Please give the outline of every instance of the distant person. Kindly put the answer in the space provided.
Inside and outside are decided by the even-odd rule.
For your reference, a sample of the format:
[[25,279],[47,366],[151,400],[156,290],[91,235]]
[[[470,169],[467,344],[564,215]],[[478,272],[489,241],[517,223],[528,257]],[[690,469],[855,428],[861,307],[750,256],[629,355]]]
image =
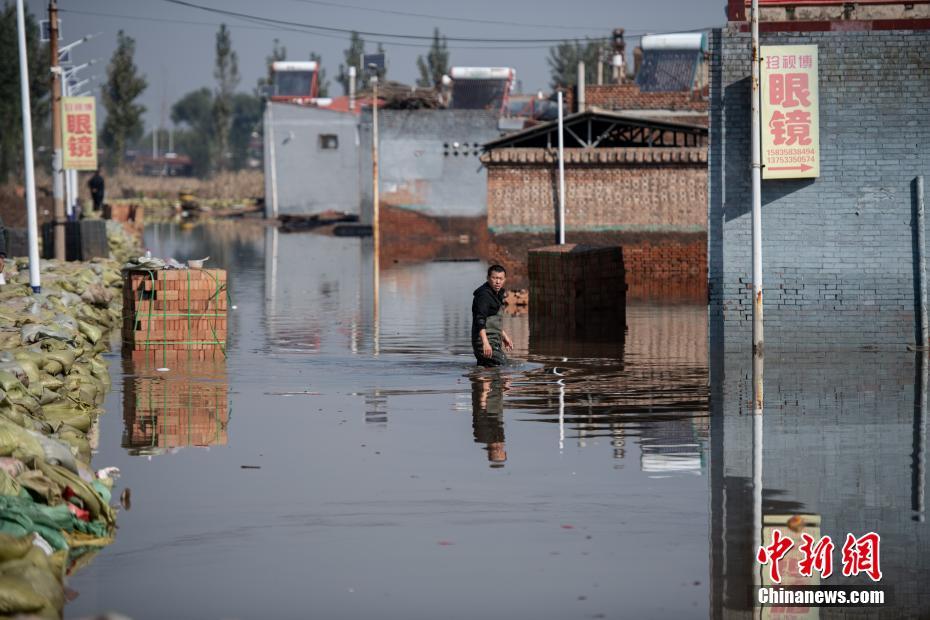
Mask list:
[[503,349],[512,350],[513,344],[508,335],[504,332],[502,324],[502,312],[506,274],[504,267],[495,264],[488,269],[486,282],[473,292],[471,338],[474,352],[478,365],[488,367],[505,365],[508,359]]
[[93,202],[93,210],[97,211],[101,210],[105,195],[105,182],[102,173],[102,169],[98,168],[95,172],[94,176],[88,181],[88,186]]

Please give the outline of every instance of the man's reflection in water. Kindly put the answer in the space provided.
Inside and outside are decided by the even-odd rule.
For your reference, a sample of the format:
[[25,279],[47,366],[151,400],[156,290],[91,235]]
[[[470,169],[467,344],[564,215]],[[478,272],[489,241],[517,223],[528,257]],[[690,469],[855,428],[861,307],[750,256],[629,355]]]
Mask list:
[[472,374],[472,397],[473,429],[475,442],[486,444],[490,466],[496,468],[503,467],[507,459],[504,430],[503,405],[504,392],[510,388],[510,380],[496,373],[490,374]]

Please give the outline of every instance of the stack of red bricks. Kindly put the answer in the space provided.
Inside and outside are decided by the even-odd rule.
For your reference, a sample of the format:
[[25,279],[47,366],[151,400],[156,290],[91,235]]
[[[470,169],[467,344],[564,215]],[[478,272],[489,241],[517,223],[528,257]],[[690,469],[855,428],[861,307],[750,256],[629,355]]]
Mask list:
[[227,278],[225,270],[213,269],[176,269],[146,270],[124,270],[123,328],[122,337],[124,354],[135,359],[157,359],[211,360],[225,357],[227,329]]
[[139,368],[132,367],[133,374],[127,376],[124,388],[124,426],[123,447],[142,453],[155,449],[168,449],[180,447],[226,445],[229,415],[227,375],[224,362],[197,362],[173,365],[170,372],[154,373],[142,362]]
[[613,327],[622,329],[625,323],[626,282],[622,247],[595,247],[572,244],[565,244],[529,250],[528,266],[531,304],[529,304],[531,325],[547,323],[569,333],[591,332],[592,328]]

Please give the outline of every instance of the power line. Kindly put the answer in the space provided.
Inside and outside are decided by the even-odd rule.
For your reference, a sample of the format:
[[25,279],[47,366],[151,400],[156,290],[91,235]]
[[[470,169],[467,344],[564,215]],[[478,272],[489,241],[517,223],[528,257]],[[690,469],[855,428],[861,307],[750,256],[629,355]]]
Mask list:
[[513,26],[517,27],[564,30],[583,30],[598,29],[603,26],[576,26],[530,23],[509,21],[447,16],[435,14],[421,13],[382,9],[328,1],[324,0],[291,0],[297,2],[339,8],[410,17],[425,18],[444,21]]
[[[163,0],[168,3],[222,15],[265,23],[317,30],[347,34],[355,33],[370,37],[393,38],[408,40],[417,40],[432,41],[432,35],[399,34],[356,30],[338,27],[309,24],[263,17],[239,12],[205,6],[183,0]],[[554,44],[564,42],[593,42],[609,40],[609,37],[580,37],[556,39],[546,38],[533,39],[529,38],[511,38],[461,37],[448,36],[444,37],[447,41],[460,42],[507,43],[537,43]]]
[[[199,21],[108,13],[70,9],[59,9],[60,13],[108,18],[183,25],[216,27],[220,26],[222,22],[215,22]],[[227,25],[231,28],[277,32],[283,31],[307,34],[338,40],[347,40],[350,35],[342,34],[308,33],[308,30],[281,25],[269,25],[262,21],[258,21],[248,18],[237,18],[251,23],[247,24],[238,23]],[[449,49],[486,50],[523,50],[548,49],[550,45],[523,45],[519,44],[509,45],[461,45],[453,42]],[[381,41],[376,39],[371,42],[390,46],[422,49],[430,47],[431,43],[408,43],[392,41]],[[634,38],[638,35],[626,35]]]

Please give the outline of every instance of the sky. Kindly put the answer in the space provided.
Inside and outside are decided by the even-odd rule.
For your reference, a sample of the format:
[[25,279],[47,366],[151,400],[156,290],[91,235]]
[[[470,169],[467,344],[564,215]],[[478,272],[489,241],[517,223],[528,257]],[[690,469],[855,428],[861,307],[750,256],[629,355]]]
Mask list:
[[[372,32],[376,35],[363,35],[369,51],[375,51],[377,41],[384,41],[389,79],[412,84],[417,77],[416,58],[428,51],[429,40],[385,38],[381,34],[398,34],[431,37],[434,26],[449,37],[532,41],[513,43],[449,41],[451,66],[512,66],[525,93],[548,89],[549,71],[546,60],[551,41],[567,38],[606,37],[614,27],[626,28],[629,50],[637,43],[636,34],[712,28],[725,23],[725,0],[594,0],[567,2],[548,0],[430,0],[180,0],[196,5],[284,22],[278,26],[229,15],[222,15],[164,0],[59,0],[64,45],[88,34],[101,34],[71,50],[76,64],[98,58],[98,63],[81,72],[82,77],[97,75],[97,90],[106,77],[106,65],[115,48],[117,31],[121,29],[136,40],[136,64],[149,83],[140,101],[147,108],[145,119],[147,130],[158,124],[163,115],[169,126],[171,104],[193,89],[214,86],[213,70],[215,35],[220,23],[227,23],[239,61],[240,90],[251,92],[259,78],[266,73],[265,63],[276,38],[286,47],[288,60],[305,60],[312,51],[321,55],[333,95],[343,94],[335,78],[350,36],[338,29]],[[26,0],[29,10],[36,15],[47,16],[47,1]],[[321,26],[330,30],[309,31],[305,25]]]

